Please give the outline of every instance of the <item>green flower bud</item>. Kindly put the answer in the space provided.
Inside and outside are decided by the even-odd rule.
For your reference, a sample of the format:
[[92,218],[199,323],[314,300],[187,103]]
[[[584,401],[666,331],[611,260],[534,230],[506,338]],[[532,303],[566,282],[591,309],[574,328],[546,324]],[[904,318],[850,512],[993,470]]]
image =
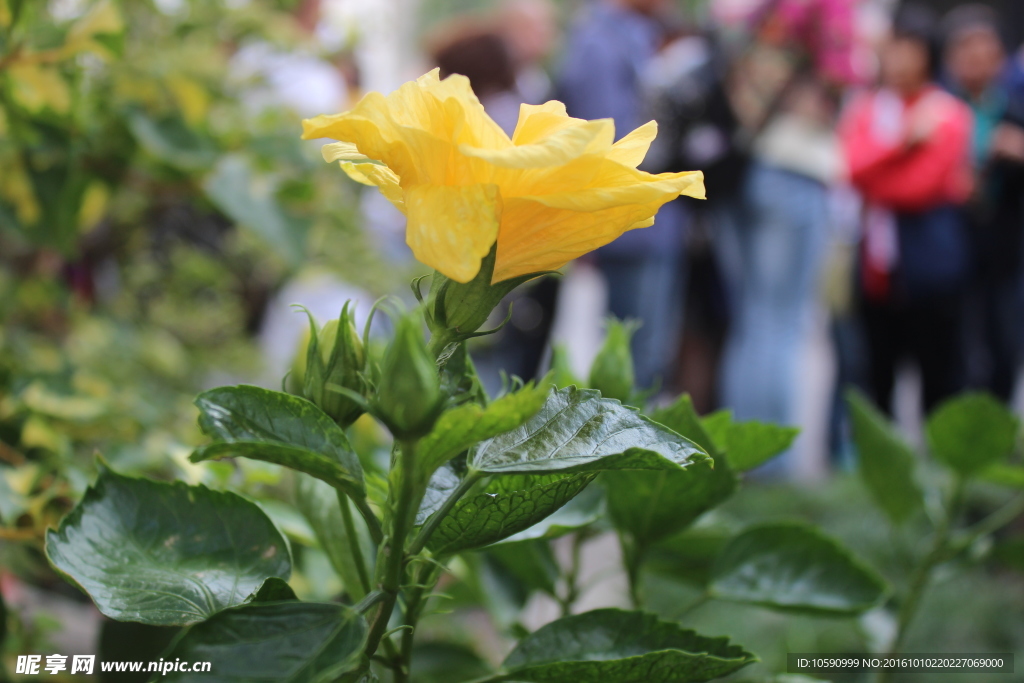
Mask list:
[[342,387],[365,397],[370,392],[366,378],[366,357],[361,340],[356,330],[352,307],[346,302],[339,319],[330,321],[317,333],[311,334],[307,348],[303,387],[303,395],[318,406],[341,426],[346,427],[356,420],[364,411],[360,404],[337,389]]
[[[463,341],[479,334],[478,330],[486,321],[495,307],[515,288],[540,274],[531,274],[491,284],[496,251],[496,247],[482,260],[480,271],[474,279],[467,283],[460,283],[435,272],[431,280],[427,306],[427,321],[432,335],[430,349],[437,358],[448,343]],[[413,287],[419,297],[418,284]]]
[[630,349],[630,342],[637,326],[630,322],[625,323],[612,319],[608,319],[607,335],[603,345],[591,366],[589,381],[589,386],[600,391],[604,397],[616,399],[625,404],[629,402],[633,394],[635,380],[633,359]]
[[376,398],[376,413],[396,437],[402,439],[419,437],[429,432],[441,411],[443,399],[437,365],[427,348],[418,318],[414,316],[404,316],[397,321],[394,338],[386,351],[382,362]]

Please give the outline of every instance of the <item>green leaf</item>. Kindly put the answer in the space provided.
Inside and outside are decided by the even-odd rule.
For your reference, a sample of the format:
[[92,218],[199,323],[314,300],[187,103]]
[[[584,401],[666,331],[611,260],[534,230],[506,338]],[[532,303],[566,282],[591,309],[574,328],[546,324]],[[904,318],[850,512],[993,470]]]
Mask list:
[[529,540],[512,543],[503,543],[490,546],[485,551],[493,560],[499,563],[518,581],[523,585],[526,591],[540,590],[555,596],[560,572],[559,566],[549,543],[536,540]]
[[484,407],[476,403],[466,403],[442,414],[429,434],[421,440],[417,449],[417,457],[423,472],[430,474],[456,456],[479,442],[517,428],[536,414],[544,404],[550,391],[549,387],[528,385],[517,392],[505,395]]
[[855,615],[876,607],[887,595],[887,584],[875,571],[863,563],[835,540],[810,525],[790,523],[776,523],[749,528],[732,539],[721,552],[713,567],[709,592],[715,598],[754,604],[786,611],[835,615]]
[[277,200],[275,194],[277,186],[270,178],[257,176],[248,160],[242,155],[230,154],[221,158],[203,184],[207,196],[219,209],[234,221],[255,233],[290,265],[299,266],[305,256],[305,241],[310,223],[307,219],[292,215]]
[[514,543],[535,539],[554,539],[595,523],[603,515],[605,508],[605,499],[601,487],[587,487],[563,506],[540,522],[500,542],[503,543]]
[[701,418],[701,424],[719,451],[723,453],[727,443],[727,439],[728,431],[734,422],[731,410],[726,409],[722,409],[707,415]]
[[63,519],[58,530],[47,533],[46,552],[53,566],[88,593],[102,613],[114,619],[158,625],[184,625],[200,621],[225,608],[240,604],[269,577],[288,578],[291,565],[286,541],[259,507],[235,494],[188,486],[178,481],[170,484],[121,476],[101,466],[100,476],[76,508]]
[[294,591],[287,582],[280,578],[276,577],[270,577],[264,581],[262,585],[245,600],[245,603],[252,603],[257,602],[261,603],[272,602],[293,601],[298,599]]
[[297,396],[247,385],[216,388],[200,394],[194,402],[200,410],[200,425],[204,432],[220,442],[198,448],[190,458],[193,462],[232,456],[241,456],[285,466],[306,473],[348,493],[363,495],[365,490],[361,465],[343,430],[314,404]]
[[968,393],[952,399],[942,404],[928,419],[926,431],[929,446],[936,459],[963,476],[972,476],[994,463],[1006,459],[1015,451],[1018,441],[1019,421],[1005,406],[993,397],[986,394]]
[[318,542],[341,580],[345,590],[353,600],[359,600],[364,596],[358,568],[352,553],[352,547],[339,505],[343,503],[350,506],[364,559],[372,565],[375,555],[371,539],[362,521],[347,498],[339,499],[337,491],[323,482],[306,475],[298,474],[296,478],[296,490],[295,503],[312,528]]
[[[650,413],[651,419],[669,428],[699,445],[708,453],[714,457],[718,457],[722,452],[696,412],[689,394],[683,394],[673,403],[669,406],[657,409]],[[731,424],[731,418],[728,413],[723,413],[728,417]]]
[[486,680],[490,682],[515,681],[526,683],[689,683],[706,681],[727,675],[755,661],[756,657],[736,645],[730,645],[727,638],[708,638],[649,614],[612,609],[601,609],[556,620],[522,639],[502,665],[503,673]]
[[556,511],[586,487],[594,478],[594,474],[549,474],[532,476],[516,475],[494,478],[478,493],[472,493],[461,499],[436,528],[427,546],[437,555],[447,555],[492,544],[532,527]]
[[360,666],[367,635],[366,623],[359,614],[344,605],[290,601],[273,603],[254,603],[226,610],[184,632],[163,657],[164,661],[210,662],[210,672],[202,675],[175,671],[152,679],[156,681],[194,681],[207,679],[221,683],[250,683],[256,681],[273,681],[277,683],[329,683]]
[[786,427],[754,421],[732,423],[726,434],[725,452],[731,466],[738,471],[746,471],[759,466],[788,449],[798,435],[800,430],[793,427]]
[[996,463],[986,468],[980,472],[979,478],[992,483],[1013,488],[1024,489],[1024,466],[1007,463]]
[[445,642],[427,642],[414,645],[412,658],[411,679],[417,683],[455,683],[477,679],[489,673],[491,669],[482,658],[467,646]]
[[712,456],[723,455],[728,458],[729,464],[734,471],[745,471],[755,468],[789,448],[799,432],[798,428],[785,427],[753,421],[734,422],[730,411],[719,411],[701,419],[697,414],[688,395],[683,395],[672,405],[652,412],[651,418],[699,444]]
[[634,365],[630,346],[632,338],[638,326],[635,321],[622,322],[610,317],[607,321],[607,333],[603,344],[593,362],[589,373],[588,386],[601,392],[604,397],[618,400],[626,404],[630,403],[634,390],[635,376]]
[[607,475],[602,481],[607,493],[608,507],[611,518],[616,527],[631,534],[640,547],[644,547],[681,531],[690,525],[703,514],[728,499],[737,489],[738,481],[725,458],[719,458],[712,469],[710,462],[674,472],[617,472]]
[[606,470],[665,470],[678,471],[696,462],[707,460],[708,456],[697,445],[614,400],[602,398],[598,392],[570,387],[550,394],[542,409],[521,427],[483,442],[469,455],[470,470],[495,474],[536,474],[550,472],[594,472]]
[[894,523],[902,523],[924,507],[923,495],[914,475],[916,457],[913,451],[896,430],[862,393],[851,389],[846,395],[852,424],[853,438],[857,448],[859,473],[876,504]]
[[193,172],[205,169],[212,165],[216,157],[216,150],[209,140],[196,134],[181,118],[175,116],[153,119],[137,109],[129,115],[128,122],[132,133],[142,148],[156,159],[180,171]]

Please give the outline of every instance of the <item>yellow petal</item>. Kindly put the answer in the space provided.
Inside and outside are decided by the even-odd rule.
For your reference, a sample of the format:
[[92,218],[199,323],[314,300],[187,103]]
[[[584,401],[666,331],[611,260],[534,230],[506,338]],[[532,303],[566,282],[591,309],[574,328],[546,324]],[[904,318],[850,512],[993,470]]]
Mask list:
[[670,200],[613,207],[602,211],[582,212],[552,208],[528,199],[514,198],[505,201],[503,209],[503,229],[499,234],[495,268],[492,283],[532,273],[557,269],[574,259],[611,242],[627,230],[650,220],[662,204]]
[[404,192],[400,185],[399,177],[382,164],[371,162],[361,163],[345,161],[341,161],[340,166],[350,178],[364,185],[376,186],[387,199],[400,210],[405,212],[405,205]]
[[502,199],[497,186],[477,184],[464,186],[419,185],[406,192],[407,223],[407,242],[417,259],[455,281],[465,283],[473,279],[479,271],[482,258],[487,255],[497,238],[502,212]]
[[562,165],[588,152],[594,143],[610,139],[614,134],[614,122],[607,120],[584,121],[579,125],[565,126],[533,143],[497,149],[476,148],[463,145],[458,148],[463,155],[479,158],[500,167],[509,168],[541,168]]
[[365,161],[370,158],[359,152],[355,144],[350,142],[336,142],[324,145],[321,150],[323,158],[329,163],[336,161]]
[[656,121],[651,121],[634,130],[613,145],[606,157],[629,167],[635,168],[642,162],[648,151],[651,144],[657,135],[658,127]]

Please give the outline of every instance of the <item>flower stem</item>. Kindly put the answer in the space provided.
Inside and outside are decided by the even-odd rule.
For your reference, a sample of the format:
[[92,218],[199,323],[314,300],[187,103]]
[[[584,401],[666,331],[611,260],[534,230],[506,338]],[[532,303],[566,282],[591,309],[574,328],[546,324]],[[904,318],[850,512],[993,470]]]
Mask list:
[[401,441],[399,448],[401,465],[397,499],[394,504],[394,513],[390,520],[390,533],[385,539],[377,565],[376,578],[379,588],[385,595],[380,608],[370,626],[366,651],[371,656],[375,653],[385,633],[398,598],[405,567],[405,542],[414,522],[415,515],[423,490],[417,490],[415,468],[416,440]]
[[368,569],[349,505],[348,498],[345,494],[338,492],[338,497],[343,523],[351,552],[359,578],[361,588],[364,595],[370,593],[372,587]]
[[383,541],[383,532],[380,522],[370,507],[366,497],[351,496],[351,500],[355,503],[357,509],[367,524],[373,542],[378,545]]
[[[951,497],[936,532],[931,549],[914,571],[907,594],[899,610],[897,632],[887,656],[897,656],[903,648],[911,624],[918,611],[922,597],[930,582],[935,568],[947,558],[950,550],[950,539],[953,526],[958,517],[965,498],[966,482],[963,478],[957,477]],[[894,669],[883,669],[879,672],[878,683],[890,683]]]
[[[403,626],[407,627],[403,631],[401,642],[400,659],[404,676],[411,670],[411,665],[416,625],[426,604],[425,596],[428,590],[433,588],[439,576],[441,570],[438,565],[432,563],[424,566],[420,571],[417,577],[416,582],[409,593],[406,603]],[[396,683],[403,680],[396,677]]]

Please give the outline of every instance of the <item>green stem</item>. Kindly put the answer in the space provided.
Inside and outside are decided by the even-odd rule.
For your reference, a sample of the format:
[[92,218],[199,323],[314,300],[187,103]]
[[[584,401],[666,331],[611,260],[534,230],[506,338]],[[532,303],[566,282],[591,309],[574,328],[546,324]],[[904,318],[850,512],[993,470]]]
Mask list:
[[[424,598],[428,589],[432,589],[440,574],[440,567],[432,563],[424,566],[420,571],[407,599],[403,624],[406,628],[403,631],[401,642],[400,659],[404,676],[411,670],[411,666],[415,633],[415,629],[426,602]],[[405,680],[396,677],[396,683],[400,680]]]
[[574,536],[569,570],[566,575],[566,594],[564,599],[559,600],[563,617],[570,615],[572,607],[580,595],[578,581],[580,565],[580,559],[582,547],[587,538],[587,534],[583,531],[579,531]]
[[436,529],[462,496],[484,477],[483,473],[471,470],[455,490],[449,496],[438,510],[425,523],[409,547],[408,556],[414,556],[422,552],[430,538]]
[[371,590],[371,579],[354,522],[351,510],[348,503],[349,497],[338,491],[338,498],[343,522],[351,553],[356,566],[363,595],[369,594]]
[[391,522],[390,534],[385,540],[377,566],[376,577],[379,588],[385,595],[380,608],[371,624],[366,649],[367,654],[372,656],[376,651],[385,633],[398,598],[405,565],[405,541],[412,528],[422,492],[417,493],[415,468],[416,460],[416,441],[403,441],[400,445],[400,454],[401,462],[399,491]]
[[959,539],[953,544],[952,549],[957,552],[969,547],[980,538],[993,534],[1004,526],[1012,522],[1019,516],[1024,513],[1024,494],[1013,499],[981,521],[967,530],[965,536]]
[[642,609],[642,601],[640,585],[640,572],[645,552],[644,548],[634,540],[630,542],[620,535],[620,540],[628,581],[631,603],[635,609]]
[[367,594],[360,602],[353,606],[353,610],[361,614],[366,612],[379,602],[384,599],[385,595],[383,592],[375,590]]
[[367,524],[372,539],[375,545],[379,545],[383,540],[383,531],[379,520],[370,507],[366,498],[359,496],[351,496],[351,500],[355,503],[357,509]]
[[458,341],[458,337],[452,331],[445,328],[441,328],[432,331],[431,337],[428,343],[428,351],[435,359],[441,356],[442,353],[449,344]]
[[[920,602],[937,566],[947,558],[949,553],[951,532],[964,501],[966,490],[966,481],[958,476],[948,505],[936,531],[931,549],[915,570],[910,583],[907,594],[899,609],[896,635],[887,656],[897,656],[903,648],[911,624],[920,606]],[[889,683],[893,674],[893,669],[881,669],[878,678],[879,683]]]

